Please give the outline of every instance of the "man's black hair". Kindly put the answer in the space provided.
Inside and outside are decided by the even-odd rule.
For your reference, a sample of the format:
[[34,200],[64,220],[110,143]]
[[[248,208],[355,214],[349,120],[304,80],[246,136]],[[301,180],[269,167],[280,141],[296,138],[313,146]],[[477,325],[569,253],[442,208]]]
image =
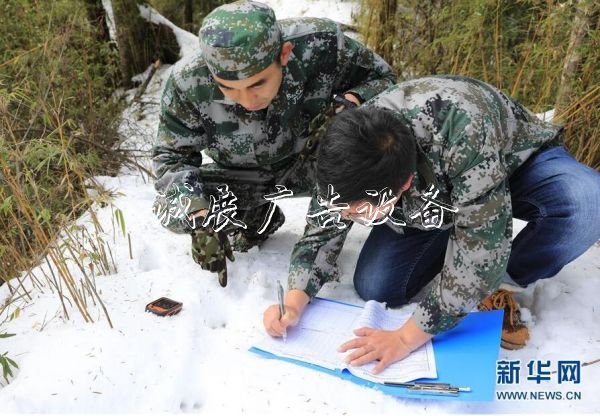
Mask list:
[[366,195],[367,190],[380,191],[387,187],[396,195],[416,169],[416,146],[414,137],[409,127],[400,119],[399,115],[390,110],[372,107],[362,107],[344,111],[335,117],[320,143],[317,158],[317,182],[320,196],[326,197],[329,183],[333,186],[333,190],[341,196],[334,203],[352,203],[360,201],[368,201],[377,205],[379,198]]

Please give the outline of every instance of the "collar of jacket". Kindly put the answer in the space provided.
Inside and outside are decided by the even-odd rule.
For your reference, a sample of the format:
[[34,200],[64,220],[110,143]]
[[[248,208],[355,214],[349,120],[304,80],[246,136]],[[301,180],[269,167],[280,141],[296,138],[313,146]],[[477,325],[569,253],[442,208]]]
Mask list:
[[304,93],[304,88],[306,80],[306,76],[298,60],[292,52],[287,64],[283,69],[283,79],[278,93],[269,106],[267,110],[267,118],[276,114],[283,119],[288,119],[296,112],[298,104],[302,101]]

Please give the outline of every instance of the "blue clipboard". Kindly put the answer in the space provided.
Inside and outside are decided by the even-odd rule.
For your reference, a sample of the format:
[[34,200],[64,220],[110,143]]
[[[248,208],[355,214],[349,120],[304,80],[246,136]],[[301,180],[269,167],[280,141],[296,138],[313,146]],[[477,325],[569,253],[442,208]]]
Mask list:
[[[470,387],[471,392],[460,392],[457,396],[443,395],[436,395],[410,391],[403,387],[390,386],[371,382],[357,377],[345,370],[332,370],[304,361],[279,356],[252,346],[249,350],[264,357],[277,359],[289,362],[319,371],[365,386],[379,390],[386,394],[398,397],[439,400],[482,401],[493,401],[495,397],[496,375],[496,363],[499,353],[503,314],[502,310],[485,312],[471,312],[454,329],[433,338],[433,345],[438,375],[437,379],[421,379],[415,381],[442,383],[447,383],[453,386]],[[342,302],[326,299],[322,299],[338,303]],[[358,306],[344,303],[350,307]]]

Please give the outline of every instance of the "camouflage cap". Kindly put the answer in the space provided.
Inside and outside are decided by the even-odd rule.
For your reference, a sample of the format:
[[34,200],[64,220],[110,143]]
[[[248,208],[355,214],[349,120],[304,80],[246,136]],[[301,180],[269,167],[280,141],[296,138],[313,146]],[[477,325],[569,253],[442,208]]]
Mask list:
[[215,9],[205,17],[199,33],[200,45],[205,62],[212,73],[218,77],[228,80],[238,80],[247,78],[260,72],[273,63],[281,50],[282,40],[280,29],[275,17],[274,11],[268,6],[262,3],[244,0],[224,5]]

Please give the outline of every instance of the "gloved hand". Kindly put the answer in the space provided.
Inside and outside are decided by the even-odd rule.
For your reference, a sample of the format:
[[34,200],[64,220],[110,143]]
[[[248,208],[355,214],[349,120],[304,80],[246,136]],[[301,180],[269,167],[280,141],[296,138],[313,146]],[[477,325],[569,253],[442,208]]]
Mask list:
[[200,265],[203,270],[217,273],[219,282],[222,287],[227,286],[227,268],[226,257],[231,261],[234,261],[233,253],[227,235],[223,230],[216,232],[210,227],[200,227],[192,231],[192,257],[196,263]]

